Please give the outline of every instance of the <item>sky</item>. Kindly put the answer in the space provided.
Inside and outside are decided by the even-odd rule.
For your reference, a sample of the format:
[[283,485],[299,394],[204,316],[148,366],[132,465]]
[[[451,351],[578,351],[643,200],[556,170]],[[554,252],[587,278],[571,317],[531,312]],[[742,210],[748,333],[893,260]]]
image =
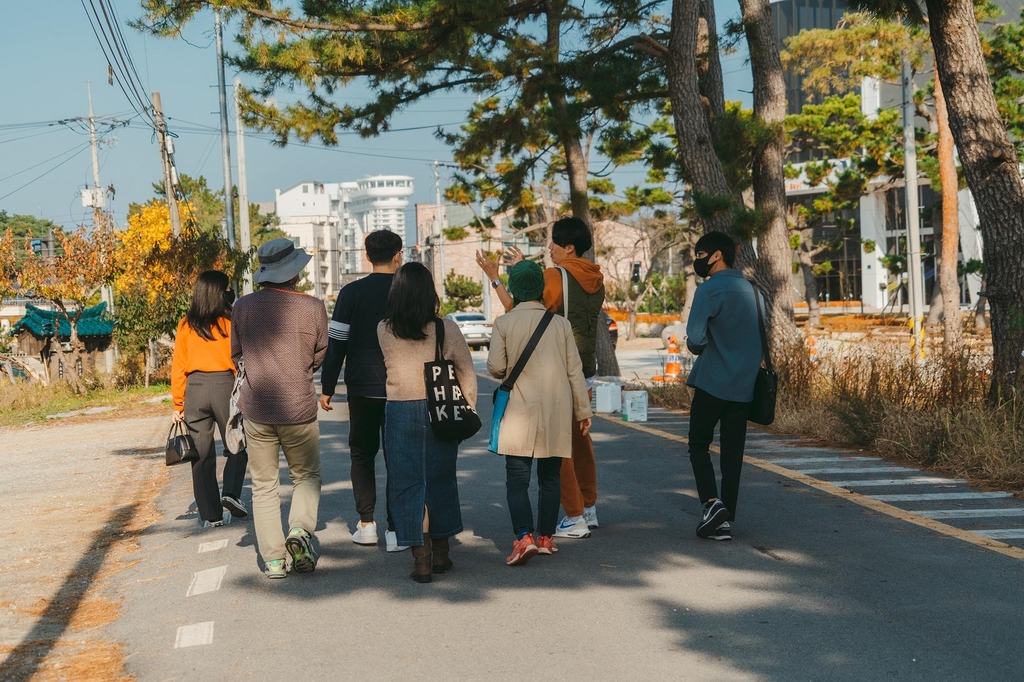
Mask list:
[[[4,2],[4,24],[0,35],[0,210],[44,218],[68,228],[88,222],[91,209],[83,208],[80,190],[93,184],[88,132],[80,125],[62,125],[56,121],[88,115],[87,81],[91,81],[94,114],[128,121],[127,125],[105,134],[99,152],[101,186],[114,185],[115,199],[107,205],[123,227],[128,205],[153,198],[152,183],[161,179],[160,159],[155,137],[118,87],[107,85],[107,64],[80,0],[54,0],[46,2]],[[250,202],[273,202],[275,188],[284,190],[302,181],[337,182],[378,174],[413,175],[416,191],[410,203],[410,223],[414,203],[434,203],[433,160],[451,162],[451,151],[433,136],[433,127],[458,127],[472,100],[465,96],[438,95],[422,101],[395,118],[391,127],[420,129],[389,132],[371,140],[345,134],[336,148],[292,144],[282,149],[250,134],[246,139],[247,182]],[[184,40],[148,37],[128,27],[127,21],[140,15],[139,0],[111,0],[121,20],[121,28],[147,94],[159,90],[169,130],[180,135],[175,141],[175,161],[179,173],[206,177],[213,190],[224,187],[219,130],[216,60],[212,13],[206,12],[185,29]],[[749,101],[750,77],[744,53],[723,56],[727,98]],[[635,166],[618,171],[613,179],[621,187],[643,181],[644,168]],[[716,0],[719,24],[739,13],[736,0]],[[350,101],[367,101],[373,94],[357,84],[340,95]],[[229,94],[233,181],[238,182],[232,105]],[[225,31],[226,50],[233,51],[230,24]],[[229,86],[236,75],[228,65],[226,75]]]

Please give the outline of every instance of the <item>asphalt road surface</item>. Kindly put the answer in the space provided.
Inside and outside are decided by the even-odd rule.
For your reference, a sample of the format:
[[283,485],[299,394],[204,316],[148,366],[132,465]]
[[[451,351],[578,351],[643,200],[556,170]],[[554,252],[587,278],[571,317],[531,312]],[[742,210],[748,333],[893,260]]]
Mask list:
[[[349,477],[347,413],[342,402],[332,414],[321,414],[323,489],[317,538],[322,554],[316,573],[271,582],[259,572],[251,519],[208,530],[198,528],[187,473],[175,470],[159,504],[160,519],[142,538],[139,564],[121,574],[125,602],[110,635],[126,643],[128,671],[141,680],[477,680],[500,679],[605,680],[1024,680],[1024,549],[1024,502],[847,451],[809,447],[752,428],[733,542],[702,541],[693,534],[700,509],[685,452],[686,416],[654,409],[647,424],[629,425],[610,417],[595,419],[593,431],[599,466],[599,527],[588,540],[559,540],[560,553],[511,568],[503,564],[513,539],[505,503],[503,461],[486,450],[483,432],[460,448],[459,483],[466,529],[452,548],[455,570],[424,586],[410,580],[411,554],[353,545],[350,534],[357,520]],[[480,379],[480,413],[488,424],[493,383]],[[383,534],[384,470],[378,467],[378,525]]]

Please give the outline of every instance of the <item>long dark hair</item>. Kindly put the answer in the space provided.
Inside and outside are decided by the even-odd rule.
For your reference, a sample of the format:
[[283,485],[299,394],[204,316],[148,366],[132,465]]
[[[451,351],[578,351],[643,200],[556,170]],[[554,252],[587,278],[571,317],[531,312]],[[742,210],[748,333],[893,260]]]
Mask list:
[[439,302],[431,273],[422,263],[411,262],[403,265],[397,270],[390,289],[385,320],[387,328],[398,338],[413,340],[421,340],[427,337],[423,329],[437,316]]
[[234,295],[229,286],[231,282],[225,273],[211,269],[200,274],[195,283],[190,307],[186,317],[187,324],[201,337],[210,341],[216,340],[212,330],[216,329],[221,338],[228,337],[228,332],[222,324],[222,319],[230,319]]

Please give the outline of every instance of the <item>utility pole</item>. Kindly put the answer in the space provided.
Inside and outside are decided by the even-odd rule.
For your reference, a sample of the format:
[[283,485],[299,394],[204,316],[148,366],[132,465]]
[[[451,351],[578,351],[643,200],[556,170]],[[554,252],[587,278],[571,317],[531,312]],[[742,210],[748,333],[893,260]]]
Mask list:
[[181,227],[179,210],[176,191],[176,179],[173,174],[171,157],[173,153],[170,140],[167,134],[165,121],[163,115],[160,92],[154,91],[152,97],[158,144],[160,152],[165,191],[170,217],[173,236],[181,236]]
[[[92,161],[93,179],[94,183],[91,194],[91,204],[93,208],[94,228],[98,228],[105,219],[103,215],[103,210],[105,194],[100,184],[98,156],[98,144],[96,134],[96,118],[94,113],[91,95],[91,82],[87,80],[88,106],[88,116]],[[108,285],[101,287],[101,298],[107,305],[108,314],[113,314],[113,301],[112,288]],[[104,358],[108,374],[112,374],[114,369],[114,353],[112,348],[107,348],[104,352]],[[52,255],[53,247],[52,230],[50,240],[51,245],[50,250]]]
[[[248,251],[251,247],[251,241],[249,217],[249,205],[247,191],[247,182],[244,137],[244,132],[239,103],[239,93],[241,85],[241,78],[236,76],[234,80],[234,90],[236,133],[236,143],[238,155],[239,190],[239,212],[241,245],[242,251]],[[246,273],[243,277],[243,295],[253,293],[253,284],[250,276]]]
[[446,292],[444,283],[446,274],[445,270],[443,221],[442,217],[444,209],[441,198],[439,163],[436,159],[433,164],[434,168],[435,187],[436,197],[436,213],[435,217],[436,235],[436,242],[438,246],[439,255],[440,273],[441,298],[442,302],[446,302]]
[[924,304],[920,242],[916,147],[915,136],[912,72],[908,52],[902,51],[902,79],[905,175],[905,213],[907,228],[907,261],[911,324],[913,337],[911,343],[912,355],[924,357],[924,343],[922,321]]
[[226,88],[224,66],[222,20],[220,10],[215,8],[215,33],[217,56],[217,67],[223,166],[224,181],[225,225],[229,246],[233,251],[236,247],[234,223],[234,207],[233,186],[231,169]]

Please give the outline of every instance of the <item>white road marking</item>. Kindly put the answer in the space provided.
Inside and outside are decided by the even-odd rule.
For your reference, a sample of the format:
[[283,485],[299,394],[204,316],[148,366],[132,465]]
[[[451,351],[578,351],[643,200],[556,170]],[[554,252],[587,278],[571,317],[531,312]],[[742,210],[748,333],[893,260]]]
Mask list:
[[227,566],[226,565],[192,573],[192,579],[186,595],[188,597],[215,591],[219,589],[226,572]]
[[847,456],[834,456],[830,457],[819,457],[767,459],[770,463],[782,466],[793,465],[799,465],[807,463],[813,463],[850,462],[880,461],[883,458],[873,457]]
[[1024,508],[1008,508],[1004,509],[966,509],[915,511],[914,513],[930,518],[937,519],[980,518],[1002,517],[1015,516],[1024,516]]
[[177,629],[177,633],[174,648],[184,648],[194,646],[207,645],[212,643],[213,639],[214,621],[209,621],[190,625],[181,626]]
[[850,481],[829,481],[827,482],[843,488],[854,487],[875,487],[909,485],[961,484],[967,483],[962,479],[949,479],[937,477],[910,477],[903,479],[856,480]]
[[982,530],[972,531],[978,534],[993,539],[1001,540],[1008,539],[1020,539],[1024,538],[1024,528],[1018,529],[1008,529]]
[[873,473],[898,473],[915,472],[919,470],[896,466],[891,467],[867,467],[863,468],[853,467],[824,468],[816,469],[795,469],[799,473],[810,475],[835,474],[849,474],[854,473],[858,474]]
[[198,553],[202,553],[214,551],[227,547],[228,543],[228,539],[224,539],[216,541],[200,543]]
[[[961,492],[957,493],[937,493],[913,494],[871,495],[873,499],[886,502],[907,502],[930,501],[942,501],[988,499],[1007,498],[1012,497],[1012,494],[1007,492]],[[921,512],[911,512],[919,514]]]

